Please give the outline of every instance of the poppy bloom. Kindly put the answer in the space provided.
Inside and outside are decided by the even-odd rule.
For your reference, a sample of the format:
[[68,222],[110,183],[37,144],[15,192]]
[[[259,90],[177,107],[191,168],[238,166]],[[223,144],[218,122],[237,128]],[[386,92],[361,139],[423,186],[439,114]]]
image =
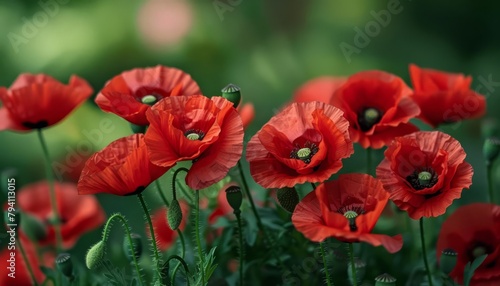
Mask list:
[[[57,207],[59,216],[61,223],[61,231],[63,242],[63,246],[68,249],[72,247],[83,234],[99,227],[105,220],[105,215],[104,211],[95,197],[91,196],[82,197],[78,195],[76,185],[71,183],[55,183],[55,192],[57,200]],[[55,231],[51,221],[53,217],[52,208],[50,200],[50,188],[48,182],[45,181],[28,185],[19,190],[17,201],[19,208],[26,214],[36,218],[43,223],[46,228],[47,234],[44,238],[37,242],[41,245],[55,245]]]
[[385,152],[385,158],[376,169],[377,176],[390,194],[390,199],[402,210],[407,211],[410,217],[414,219],[419,219],[423,217],[436,217],[445,213],[446,209],[455,199],[460,198],[462,190],[469,187],[472,183],[473,170],[470,164],[465,161],[466,154],[459,142],[450,136],[441,132],[436,131],[432,132],[418,132],[395,139]]
[[311,241],[320,242],[332,237],[344,242],[365,242],[375,246],[382,246],[392,253],[399,251],[403,243],[401,234],[393,237],[385,235],[371,233],[376,223],[388,201],[389,195],[384,189],[380,181],[366,174],[347,174],[339,176],[337,180],[323,183],[305,197],[296,207],[292,217],[292,221],[296,229]]
[[431,69],[422,69],[415,65],[411,64],[409,69],[414,91],[412,98],[419,106],[421,110],[420,119],[435,128],[439,125],[445,123],[453,123],[464,119],[480,117],[484,115],[486,108],[486,102],[485,97],[470,89],[472,77],[461,74],[448,73]]
[[343,77],[324,76],[310,80],[298,88],[294,95],[293,102],[307,102],[318,101],[326,103],[329,103],[331,98],[336,90],[343,84],[346,82],[347,78]]
[[238,106],[237,110],[242,120],[243,128],[246,129],[250,124],[253,120],[255,116],[255,112],[254,107],[252,103],[247,103],[241,106]]
[[96,97],[95,102],[103,111],[113,113],[136,125],[147,125],[148,121],[145,114],[152,104],[166,97],[182,95],[188,96],[190,95],[201,94],[199,87],[189,74],[185,73],[179,69],[161,66],[156,67],[135,69],[124,72],[110,80]]
[[107,193],[123,196],[141,193],[147,186],[165,173],[169,169],[154,165],[150,162],[143,134],[136,134],[121,138],[109,144],[107,147],[91,156],[87,161],[79,179],[78,186],[78,190],[79,194],[84,194]]
[[[155,212],[152,216],[152,220],[156,241],[157,239],[158,248],[163,251],[169,249],[175,241],[177,237],[177,231],[171,229],[167,221],[167,215],[168,211],[166,207],[162,207]],[[188,217],[189,213],[189,207],[185,201],[179,199],[179,203],[183,216],[183,218],[180,224],[178,230],[183,231],[186,225],[186,221]],[[146,233],[150,236],[149,226],[150,225],[146,225]]]
[[439,260],[443,250],[451,248],[458,254],[457,258],[457,262],[450,276],[461,284],[462,283],[464,268],[467,263],[484,254],[488,254],[485,260],[474,273],[470,286],[489,286],[500,285],[500,206],[486,203],[475,203],[458,208],[442,225],[438,239],[436,252]]
[[186,182],[189,187],[195,190],[203,189],[219,181],[226,176],[230,168],[236,165],[242,154],[243,142],[243,129],[242,120],[231,102],[221,97],[214,97],[210,99],[200,95],[192,96],[168,97],[154,105],[146,114],[150,124],[145,136],[145,141],[151,161],[158,166],[171,167],[181,161],[192,161],[193,163],[186,177]]
[[24,131],[52,126],[60,121],[88,98],[92,94],[93,90],[89,84],[81,78],[76,76],[71,77],[68,85],[63,84],[51,77],[43,74],[31,75],[33,74],[20,74],[8,90],[0,86],[0,99],[3,103],[3,107],[0,108],[0,131],[8,129],[18,131]]
[[[2,270],[2,275],[0,275],[0,285],[8,285],[29,286],[33,285],[26,263],[17,245],[15,250],[11,250],[6,247],[0,253],[0,266]],[[22,241],[21,242],[38,285],[42,283],[45,277],[43,273],[40,269],[41,264],[36,254],[36,251],[34,246],[22,233],[16,238]],[[14,258],[15,262],[11,263],[8,259],[12,259],[11,253],[14,252],[15,254]],[[7,276],[9,273],[13,273],[14,277]],[[9,267],[13,267],[11,271]]]
[[322,182],[338,171],[342,166],[341,159],[349,157],[353,152],[353,146],[348,133],[348,122],[342,116],[342,110],[318,101],[306,103],[293,103],[272,118],[262,128],[257,134],[252,137],[247,146],[247,159],[250,164],[250,172],[256,182],[265,188],[276,188],[291,187],[306,182]]
[[407,122],[412,118],[418,115],[420,111],[418,107],[409,97],[411,90],[402,79],[394,75],[380,71],[365,71],[353,75],[335,92],[331,99],[330,103],[344,111],[344,115],[350,124],[350,135],[353,142],[357,142],[364,148],[371,148],[378,149],[390,143],[395,137],[405,135],[419,130],[418,128]]

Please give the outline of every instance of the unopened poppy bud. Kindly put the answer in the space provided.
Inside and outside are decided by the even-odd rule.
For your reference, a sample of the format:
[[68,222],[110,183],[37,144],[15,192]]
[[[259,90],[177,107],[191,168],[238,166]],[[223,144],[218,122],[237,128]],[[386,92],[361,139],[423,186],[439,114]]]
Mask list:
[[88,269],[94,269],[101,265],[104,261],[105,253],[105,245],[103,241],[99,241],[99,242],[93,245],[88,251],[86,255],[86,265]]
[[500,153],[500,140],[496,138],[489,138],[485,140],[483,147],[483,154],[488,164],[492,163],[496,158],[497,158]]
[[39,219],[37,217],[31,216],[23,212],[22,216],[22,220],[21,229],[31,240],[36,241],[40,241],[44,239],[45,239],[48,234],[48,230],[46,224],[45,224]]
[[283,208],[287,211],[291,213],[294,211],[296,206],[299,202],[299,197],[297,192],[295,188],[291,188],[285,187],[287,188],[278,189],[277,192],[277,197],[278,201]]
[[380,275],[375,278],[375,286],[395,286],[396,284],[397,279],[386,273]]
[[440,259],[440,267],[443,272],[447,274],[450,274],[453,270],[457,262],[457,252],[450,248],[448,248],[443,250]]
[[63,273],[66,277],[71,278],[73,277],[73,266],[71,258],[71,255],[68,253],[62,253],[57,256],[56,261],[55,259],[57,269]]
[[348,263],[348,267],[347,269],[349,281],[351,282],[351,285],[355,285],[359,284],[359,282],[363,280],[366,273],[366,263],[358,258],[354,258],[354,267],[355,265],[357,283],[354,283],[352,275],[352,267],[350,262]]
[[174,199],[171,203],[169,208],[167,212],[167,220],[169,225],[172,230],[177,230],[179,227],[182,221],[183,217],[182,211],[179,203],[178,200]]
[[230,186],[225,190],[226,194],[226,198],[229,204],[233,209],[235,214],[240,213],[240,209],[242,202],[243,197],[242,195],[241,188],[237,186]]
[[[136,260],[137,258],[138,260],[142,253],[142,240],[140,235],[133,232],[130,236],[132,240],[132,246]],[[126,256],[130,261],[133,261],[132,253],[131,252],[129,240],[126,236],[125,239],[123,243],[123,249]]]
[[221,90],[222,96],[223,97],[228,100],[232,102],[235,108],[238,106],[241,100],[241,89],[237,86],[233,84],[229,84]]
[[21,216],[18,210],[15,210],[11,212],[8,211],[4,212],[4,220],[5,224],[14,224],[18,226],[19,226],[21,220]]
[[139,125],[133,124],[131,123],[130,125],[132,132],[136,134],[139,133],[145,133],[146,131],[147,125]]

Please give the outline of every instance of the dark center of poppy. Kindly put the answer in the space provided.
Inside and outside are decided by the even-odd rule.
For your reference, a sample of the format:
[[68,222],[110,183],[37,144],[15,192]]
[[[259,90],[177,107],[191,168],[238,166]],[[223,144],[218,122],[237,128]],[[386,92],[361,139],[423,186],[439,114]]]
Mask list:
[[186,138],[193,141],[198,140],[202,140],[205,134],[204,133],[204,132],[198,129],[189,129],[191,130],[187,130],[184,134]]
[[358,123],[360,127],[361,130],[365,132],[369,130],[376,124],[381,121],[382,115],[383,115],[381,111],[375,108],[371,107],[367,108],[364,108],[358,115]]
[[349,227],[351,232],[355,232],[359,229],[358,228],[356,224],[356,219],[357,217],[365,212],[361,207],[349,206],[345,207],[341,207],[338,211],[340,213],[349,221]]
[[438,177],[435,171],[431,168],[426,168],[422,170],[416,170],[405,179],[411,184],[411,186],[416,190],[420,190],[434,186],[438,181]]
[[22,122],[22,125],[27,128],[32,129],[40,129],[48,126],[48,121],[44,120],[39,121],[34,123],[30,122]]
[[310,163],[313,156],[317,153],[319,149],[315,143],[311,143],[309,141],[305,143],[303,147],[297,146],[293,149],[292,150],[290,154],[290,158],[302,160],[304,163],[308,164]]
[[158,101],[157,97],[154,95],[146,95],[141,98],[141,102],[144,104],[152,106],[153,105]]
[[[495,247],[490,243],[486,243],[483,241],[476,241],[472,243],[471,243],[467,250],[466,255],[467,253],[467,258],[470,262],[481,256],[485,254],[490,254],[494,252],[495,251]],[[495,267],[496,261],[494,260],[487,264],[483,264],[482,267],[490,268],[491,267]],[[487,235],[489,234],[484,234]]]

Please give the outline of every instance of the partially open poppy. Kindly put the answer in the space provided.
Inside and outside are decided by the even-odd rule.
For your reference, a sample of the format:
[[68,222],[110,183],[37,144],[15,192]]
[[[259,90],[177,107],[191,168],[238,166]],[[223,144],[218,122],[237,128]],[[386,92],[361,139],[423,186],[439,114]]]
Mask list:
[[91,95],[93,91],[92,87],[82,78],[75,76],[71,77],[68,85],[63,84],[48,75],[40,74],[35,75],[29,74],[20,74],[8,90],[4,88],[0,87],[0,99],[4,105],[0,109],[0,131],[8,129],[16,131],[24,131],[51,126],[58,123]]
[[[55,183],[55,192],[57,200],[57,206],[64,248],[71,248],[83,234],[99,227],[105,220],[105,213],[97,200],[94,196],[87,196],[83,197],[79,196],[76,185],[72,183]],[[17,201],[19,207],[23,212],[40,220],[47,227],[47,233],[46,237],[37,242],[41,245],[55,245],[55,234],[52,209],[50,198],[50,188],[48,182],[45,181],[28,185],[19,190]]]
[[344,242],[365,242],[375,246],[382,246],[392,253],[399,251],[403,243],[401,234],[393,237],[386,235],[371,233],[384,208],[388,201],[389,195],[384,189],[380,181],[366,174],[343,174],[336,180],[323,183],[305,197],[296,207],[292,217],[292,221],[297,230],[311,241],[320,242],[332,237]]
[[[152,221],[155,234],[155,237],[157,241],[158,248],[163,251],[171,247],[175,241],[177,237],[177,231],[171,229],[168,224],[167,219],[168,208],[162,207],[154,212],[152,216]],[[179,230],[182,231],[184,230],[189,214],[189,207],[187,203],[183,200],[179,200],[179,204],[183,215],[183,218],[179,226]],[[148,236],[150,236],[149,225],[146,225],[146,232]]]
[[463,278],[464,268],[467,263],[484,254],[488,254],[485,260],[475,272],[470,285],[473,286],[489,286],[500,285],[500,206],[486,203],[473,203],[459,208],[443,223],[438,237],[436,254],[439,262],[441,256],[441,252],[446,249],[452,249],[458,254],[457,258],[457,262],[450,276],[459,283],[463,283]]
[[472,77],[461,74],[449,73],[431,69],[423,69],[411,63],[409,69],[414,91],[412,98],[419,106],[421,110],[420,119],[435,128],[439,125],[445,123],[453,123],[464,119],[481,117],[486,112],[486,102],[485,97],[470,89]]
[[250,140],[247,147],[247,159],[250,164],[250,172],[256,182],[265,188],[276,188],[291,187],[306,182],[321,182],[327,180],[330,176],[338,171],[342,166],[341,160],[350,156],[353,152],[353,146],[348,133],[348,123],[342,116],[342,111],[330,105],[318,101],[306,103],[293,103],[272,118]]
[[469,187],[472,183],[473,170],[470,164],[465,161],[466,154],[459,142],[450,136],[441,132],[436,131],[432,132],[418,132],[395,139],[385,152],[385,158],[376,169],[377,176],[390,194],[390,199],[402,210],[407,211],[411,218],[416,219],[423,217],[436,217],[445,213],[446,209],[455,199],[460,198],[462,190]]
[[190,75],[178,69],[162,66],[147,68],[139,68],[124,72],[110,80],[96,97],[95,101],[98,106],[104,111],[113,113],[121,117],[134,124],[141,125],[147,125],[148,123],[145,113],[149,110],[151,105],[163,98],[173,96],[202,94],[196,82],[192,79]]
[[88,159],[82,172],[78,184],[78,190],[79,194],[108,193],[121,196],[138,194],[145,190],[147,186],[165,173],[169,168],[160,167],[151,163],[149,157],[145,143],[143,134],[136,134],[121,138],[111,143],[102,150],[94,154]]
[[219,181],[226,176],[230,168],[236,165],[241,156],[243,147],[243,129],[242,120],[231,102],[221,97],[208,98],[200,95],[195,96],[167,97],[152,107],[146,114],[150,124],[145,136],[145,141],[151,161],[156,165],[169,168],[181,161],[193,161],[186,178],[186,182],[189,187],[196,190],[205,188]]
[[330,103],[330,100],[334,93],[340,86],[346,82],[347,78],[343,77],[325,76],[313,79],[305,83],[297,89],[294,95],[293,102],[307,102],[318,101],[326,103]]
[[[18,246],[14,250],[8,249],[6,246],[0,253],[0,266],[2,270],[2,275],[0,275],[0,285],[10,285],[29,286],[33,285],[26,263]],[[37,283],[41,284],[44,279],[44,275],[40,268],[42,265],[37,256],[35,247],[22,233],[15,239],[20,239]],[[11,255],[15,252],[15,256]],[[12,272],[12,276],[8,275]]]
[[407,122],[412,118],[418,115],[420,111],[418,107],[410,98],[411,90],[402,79],[392,74],[381,71],[363,71],[349,77],[347,81],[338,89],[331,98],[330,104],[334,105],[344,111],[344,115],[350,124],[350,135],[353,142],[357,142],[364,148],[371,148],[378,149],[390,143],[395,137],[405,135],[419,130],[418,128]]

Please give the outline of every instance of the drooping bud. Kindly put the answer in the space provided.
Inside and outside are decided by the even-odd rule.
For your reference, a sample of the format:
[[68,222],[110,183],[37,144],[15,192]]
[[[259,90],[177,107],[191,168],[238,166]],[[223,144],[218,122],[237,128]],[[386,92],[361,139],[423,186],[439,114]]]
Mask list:
[[278,201],[283,208],[287,211],[291,213],[294,211],[296,206],[299,202],[299,197],[297,192],[295,188],[291,188],[285,187],[287,188],[278,189],[277,192],[277,197]]
[[380,275],[375,278],[375,286],[395,286],[396,284],[397,279],[386,273]]
[[45,239],[48,234],[48,230],[46,224],[36,217],[23,213],[22,216],[22,221],[21,228],[22,230],[31,240],[36,241],[40,241],[44,239]]
[[103,241],[99,241],[99,242],[93,245],[88,251],[86,255],[86,265],[88,269],[94,269],[101,265],[104,261],[105,254],[106,250],[105,244]]
[[355,285],[359,284],[359,282],[363,280],[366,273],[366,263],[358,258],[354,258],[354,267],[355,265],[357,283],[354,283],[352,275],[352,269],[351,262],[348,263],[348,267],[347,269],[349,281],[351,282],[351,285]]
[[236,186],[230,186],[225,190],[226,194],[226,198],[229,204],[233,209],[235,214],[240,213],[240,209],[242,202],[242,198],[243,198],[240,187]]
[[223,97],[228,100],[232,102],[235,108],[238,106],[241,100],[241,89],[237,86],[233,84],[229,84],[221,90],[222,96]]
[[57,257],[55,261],[56,263],[57,269],[63,273],[66,277],[71,278],[73,277],[73,266],[71,258],[71,255],[68,253],[62,253],[57,256]]
[[453,270],[457,262],[457,252],[450,248],[448,248],[443,250],[440,259],[440,267],[443,272],[447,274],[450,274]]
[[491,138],[486,139],[483,146],[483,154],[488,164],[490,164],[497,158],[500,153],[500,140],[496,138],[491,137]]
[[169,208],[167,212],[167,220],[169,225],[172,230],[177,230],[179,227],[182,221],[183,217],[182,210],[178,201],[178,200],[174,199],[171,203]]
[[[140,235],[135,233],[131,233],[132,244],[134,244],[132,246],[134,253],[136,259],[139,259],[142,253],[142,242],[141,237]],[[123,249],[126,256],[129,260],[129,261],[133,261],[132,253],[131,252],[129,240],[126,236],[123,243]]]

